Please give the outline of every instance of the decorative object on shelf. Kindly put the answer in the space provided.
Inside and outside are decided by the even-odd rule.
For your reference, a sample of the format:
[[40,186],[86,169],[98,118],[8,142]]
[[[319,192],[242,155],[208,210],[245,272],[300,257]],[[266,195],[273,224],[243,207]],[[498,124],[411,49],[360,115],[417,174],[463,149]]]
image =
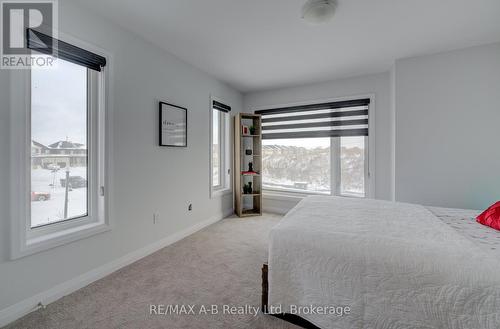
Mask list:
[[178,147],[187,147],[187,109],[182,107],[163,102],[159,102],[159,146]]
[[245,176],[258,176],[259,174],[258,172],[254,171],[242,171],[241,174]]
[[253,167],[253,163],[251,162],[250,161],[248,165],[249,169],[248,172],[254,172]]
[[243,193],[246,194],[251,194],[253,193],[252,182],[248,182],[248,183],[243,185]]
[[254,127],[253,125],[249,127],[249,130],[251,135],[255,135],[256,131],[255,125]]
[[246,155],[249,156],[253,154],[252,149],[246,149],[245,152]]
[[248,126],[244,125],[242,125],[242,135],[244,136],[248,136],[250,135],[249,128]]

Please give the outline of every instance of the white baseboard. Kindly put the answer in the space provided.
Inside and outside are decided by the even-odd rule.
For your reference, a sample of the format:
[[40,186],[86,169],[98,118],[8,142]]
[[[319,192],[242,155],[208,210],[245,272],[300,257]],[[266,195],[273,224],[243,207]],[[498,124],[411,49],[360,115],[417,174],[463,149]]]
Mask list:
[[40,302],[47,305],[100,279],[155,252],[176,242],[220,220],[233,214],[233,209],[229,209],[223,213],[213,216],[207,220],[198,223],[192,226],[126,255],[70,280],[62,283],[36,295],[19,302],[0,311],[0,328],[37,309]]

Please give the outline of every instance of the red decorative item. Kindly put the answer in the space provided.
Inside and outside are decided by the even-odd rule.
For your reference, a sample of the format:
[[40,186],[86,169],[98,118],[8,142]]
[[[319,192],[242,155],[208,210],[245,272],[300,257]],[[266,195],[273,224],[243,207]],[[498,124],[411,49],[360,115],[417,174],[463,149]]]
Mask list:
[[249,128],[248,126],[243,125],[242,128],[242,135],[246,136],[250,135]]
[[492,227],[493,228],[497,230],[500,230],[500,201],[494,204],[481,214],[477,217],[477,222],[478,222],[486,226]]

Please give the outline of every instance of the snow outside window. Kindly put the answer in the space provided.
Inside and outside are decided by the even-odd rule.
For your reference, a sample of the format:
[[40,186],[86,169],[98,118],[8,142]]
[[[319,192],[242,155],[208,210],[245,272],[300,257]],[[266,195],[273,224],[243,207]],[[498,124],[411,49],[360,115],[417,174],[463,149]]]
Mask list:
[[17,128],[12,130],[12,168],[13,176],[11,189],[14,196],[12,204],[12,225],[11,258],[15,259],[93,235],[111,229],[106,200],[108,195],[105,182],[109,182],[105,171],[107,155],[106,151],[108,128],[106,120],[106,105],[107,67],[96,70],[58,58],[54,67],[31,67],[30,69],[13,71],[11,75],[12,93],[12,124]]

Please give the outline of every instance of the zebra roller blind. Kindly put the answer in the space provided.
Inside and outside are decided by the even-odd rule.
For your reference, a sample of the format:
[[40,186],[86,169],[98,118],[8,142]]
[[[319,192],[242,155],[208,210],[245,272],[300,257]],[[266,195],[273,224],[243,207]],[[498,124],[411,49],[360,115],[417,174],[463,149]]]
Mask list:
[[368,112],[370,99],[353,100],[305,105],[263,110],[255,111],[255,114],[262,114],[262,139],[269,139],[310,138],[317,137],[365,136],[368,136],[369,131],[368,126],[369,121]]
[[76,64],[81,65],[96,71],[100,71],[106,64],[106,58],[65,42],[58,40],[40,32],[32,29],[27,29],[27,48],[46,54],[57,57]]
[[213,109],[227,113],[231,111],[231,107],[229,106],[214,100],[212,103]]

